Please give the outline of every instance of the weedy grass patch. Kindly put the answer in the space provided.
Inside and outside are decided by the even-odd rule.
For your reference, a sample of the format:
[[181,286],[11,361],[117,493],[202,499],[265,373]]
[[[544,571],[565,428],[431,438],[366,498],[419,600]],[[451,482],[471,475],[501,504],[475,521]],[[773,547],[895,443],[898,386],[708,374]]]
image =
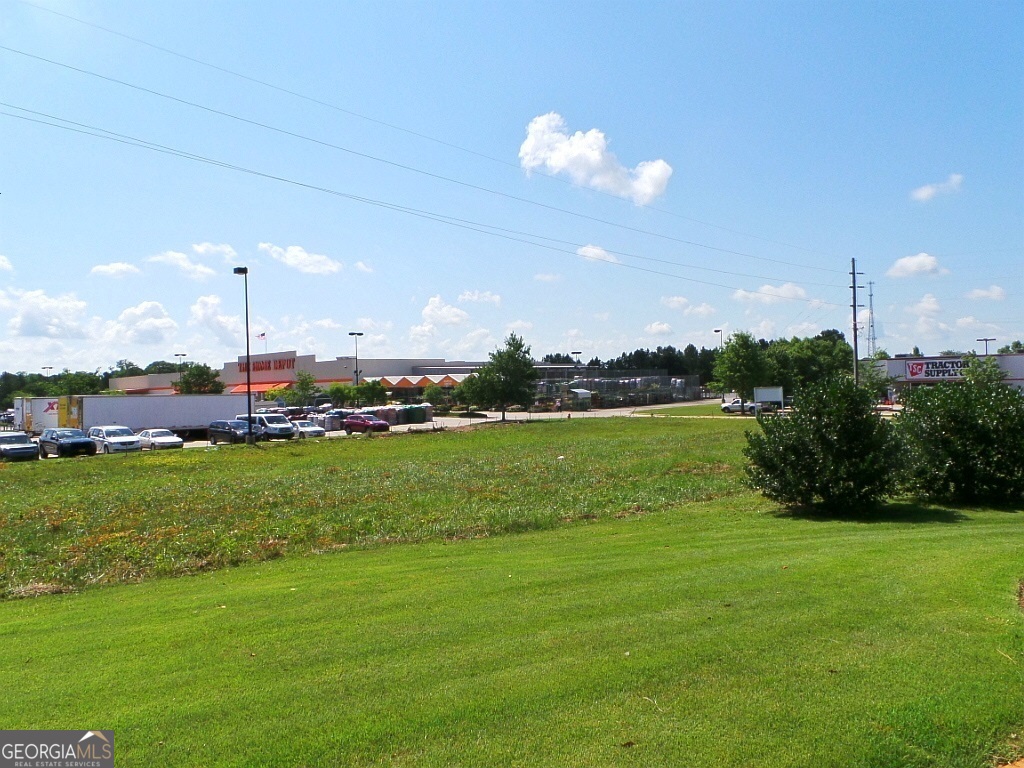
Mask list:
[[308,441],[173,452],[41,462],[7,467],[0,478],[7,490],[0,520],[0,552],[3,588],[8,597],[28,593],[44,584],[66,589],[194,573],[296,553],[428,540],[475,537],[549,528],[569,521],[652,511],[736,493],[741,459],[736,425],[657,425],[634,419],[589,419],[568,423],[509,424],[469,431],[366,439]]

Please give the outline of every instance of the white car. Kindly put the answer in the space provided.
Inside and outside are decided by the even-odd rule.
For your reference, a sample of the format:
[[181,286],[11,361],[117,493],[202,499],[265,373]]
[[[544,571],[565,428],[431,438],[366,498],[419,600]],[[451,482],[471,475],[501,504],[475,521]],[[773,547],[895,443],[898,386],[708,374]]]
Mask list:
[[756,403],[748,401],[744,402],[737,398],[728,403],[724,403],[720,406],[723,413],[739,413],[744,412],[752,414],[757,412],[758,407]]
[[310,421],[306,420],[297,420],[292,422],[295,429],[297,438],[318,437],[324,437],[326,433],[325,429],[314,424]]
[[118,452],[128,452],[141,451],[142,446],[138,436],[128,427],[116,425],[100,426],[90,428],[87,435],[97,445],[97,451],[108,454]]
[[157,429],[148,429],[141,431],[138,435],[140,441],[143,449],[157,450],[164,449],[182,449],[185,441],[167,429],[159,428]]

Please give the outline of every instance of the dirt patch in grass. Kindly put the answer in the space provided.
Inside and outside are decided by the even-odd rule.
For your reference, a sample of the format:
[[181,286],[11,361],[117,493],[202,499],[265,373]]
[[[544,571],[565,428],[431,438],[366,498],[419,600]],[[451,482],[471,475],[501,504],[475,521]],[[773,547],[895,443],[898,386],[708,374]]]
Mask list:
[[1024,611],[1024,579],[1018,583],[1017,598],[1018,596],[1018,605],[1021,610]]
[[74,590],[71,586],[52,583],[31,582],[27,584],[13,588],[9,592],[9,597],[14,599],[35,597],[73,592]]

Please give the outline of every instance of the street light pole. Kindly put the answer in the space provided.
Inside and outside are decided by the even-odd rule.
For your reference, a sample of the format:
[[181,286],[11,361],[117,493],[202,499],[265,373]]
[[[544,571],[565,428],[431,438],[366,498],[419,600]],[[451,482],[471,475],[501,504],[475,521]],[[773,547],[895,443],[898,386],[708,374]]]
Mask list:
[[988,343],[997,339],[990,337],[988,338],[982,338],[976,339],[976,341],[985,343],[985,355],[988,356],[989,352],[988,347]]
[[358,338],[365,334],[362,332],[349,332],[349,336],[354,338],[355,346],[355,356],[354,379],[354,386],[358,387],[359,383],[359,374],[360,372],[358,366]]
[[714,332],[720,334],[720,349],[724,347],[724,329],[714,329],[713,333]]
[[251,365],[249,319],[249,308],[247,283],[248,267],[240,266],[233,269],[234,274],[243,276],[244,288],[245,314],[246,358],[246,381],[247,403],[247,420],[248,428],[246,442],[250,446],[254,443],[253,434],[253,418],[251,376]]
[[178,366],[177,364],[178,372],[178,376],[179,394],[180,392],[180,383],[182,372],[182,362],[183,358],[187,356],[187,353],[174,353],[174,357],[178,358]]

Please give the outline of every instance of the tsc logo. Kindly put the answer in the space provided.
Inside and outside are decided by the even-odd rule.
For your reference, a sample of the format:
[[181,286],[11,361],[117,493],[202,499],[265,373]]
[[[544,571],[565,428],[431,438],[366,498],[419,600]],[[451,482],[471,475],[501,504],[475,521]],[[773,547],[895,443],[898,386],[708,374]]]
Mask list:
[[58,401],[48,401],[44,410],[44,413],[49,413],[54,412],[58,410]]
[[909,378],[920,377],[923,373],[926,365],[922,362],[913,362],[907,364],[907,374]]

